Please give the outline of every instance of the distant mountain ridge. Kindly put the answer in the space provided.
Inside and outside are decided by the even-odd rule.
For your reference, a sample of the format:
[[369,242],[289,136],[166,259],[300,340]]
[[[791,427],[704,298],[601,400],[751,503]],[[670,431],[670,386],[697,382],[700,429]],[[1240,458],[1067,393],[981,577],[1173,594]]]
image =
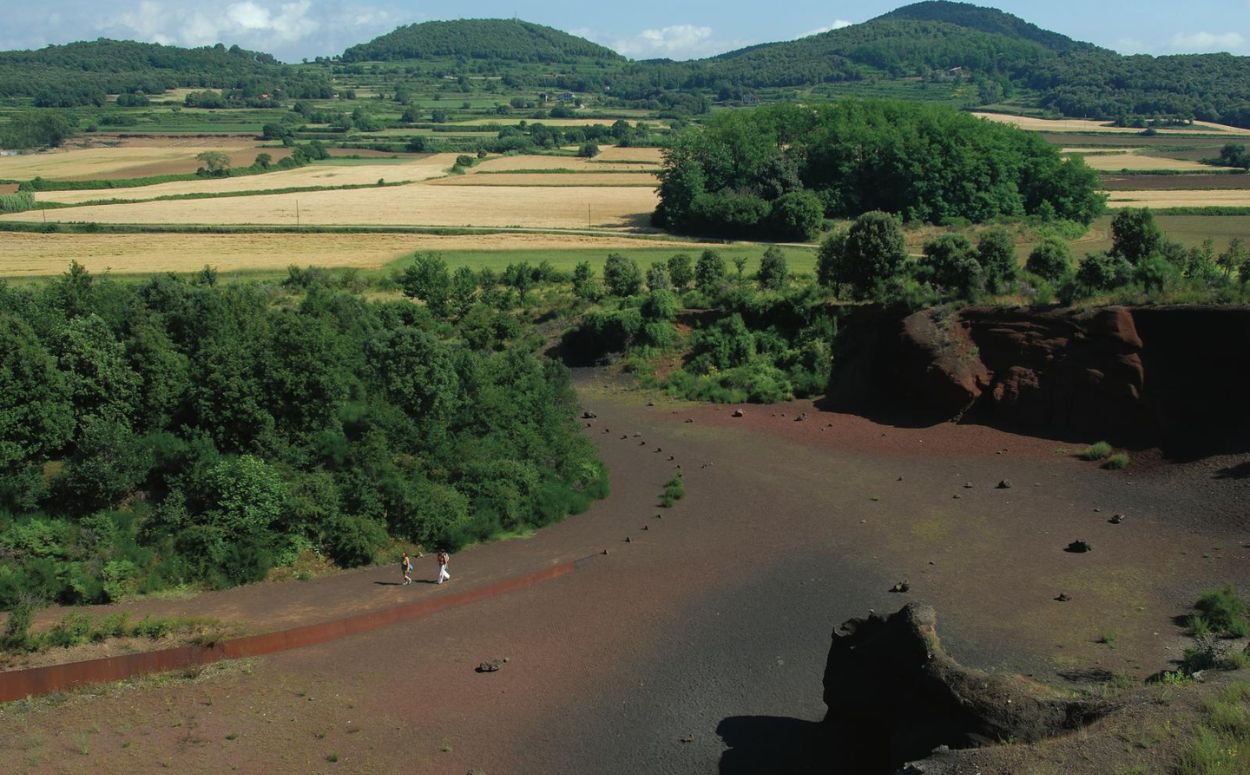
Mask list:
[[[475,19],[414,23],[345,50],[340,59],[356,68],[365,61],[421,60],[446,61],[446,71],[454,72],[466,61],[488,61],[496,73],[507,73],[508,62],[554,65],[541,83],[513,82],[512,88],[555,88],[604,94],[652,106],[681,106],[692,114],[706,110],[709,100],[742,98],[764,89],[805,89],[826,84],[959,79],[965,106],[994,105],[1022,94],[1027,103],[1065,116],[1110,119],[1131,116],[1196,118],[1250,128],[1250,57],[1215,54],[1172,56],[1127,56],[1047,30],[1000,10],[944,0],[931,0],[904,6],[862,23],[790,41],[760,44],[700,60],[678,62],[669,60],[631,61],[608,48],[554,28],[513,19]],[[216,87],[312,96],[329,90],[328,73],[280,65],[268,55],[219,46],[197,49],[103,40],[26,52],[0,52],[0,97],[33,97],[44,106],[101,104],[103,94],[140,89],[148,93],[172,86]],[[578,67],[591,60],[599,67]]]

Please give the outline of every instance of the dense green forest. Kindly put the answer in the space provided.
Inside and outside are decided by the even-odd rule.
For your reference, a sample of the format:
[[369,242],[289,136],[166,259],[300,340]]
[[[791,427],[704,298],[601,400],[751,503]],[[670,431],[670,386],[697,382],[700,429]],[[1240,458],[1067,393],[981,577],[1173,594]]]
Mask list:
[[942,222],[959,218],[980,222],[996,217],[1033,215],[1088,224],[1103,208],[1096,174],[1077,159],[1067,160],[1038,136],[946,108],[891,102],[845,101],[836,104],[804,107],[783,105],[719,114],[702,126],[687,128],[666,151],[655,221],[671,229],[734,236],[770,234],[783,239],[809,239],[820,227],[825,216],[846,217],[877,209],[899,213],[908,221]]
[[135,94],[154,95],[179,87],[224,89],[226,102],[244,106],[266,94],[275,99],[328,98],[333,94],[325,74],[280,64],[270,55],[221,45],[191,49],[155,44],[103,39],[48,47],[34,51],[0,51],[0,97],[31,97],[35,107],[101,106],[109,94]]
[[467,19],[452,21],[434,21],[404,26],[369,42],[348,48],[341,57],[348,62],[459,57],[517,62],[567,62],[581,58],[607,60],[622,60],[622,56],[607,48],[555,29],[514,19]]
[[183,583],[222,586],[252,581],[312,550],[345,567],[372,562],[392,539],[452,547],[497,533],[556,521],[606,493],[606,474],[574,421],[575,402],[565,368],[536,353],[541,340],[529,333],[510,309],[515,298],[489,278],[417,273],[417,288],[444,282],[450,303],[367,302],[321,272],[293,270],[284,286],[243,283],[220,286],[208,269],[195,282],[162,275],[136,285],[95,278],[76,265],[58,280],[23,288],[0,286],[0,605],[27,595],[64,602],[96,602]]

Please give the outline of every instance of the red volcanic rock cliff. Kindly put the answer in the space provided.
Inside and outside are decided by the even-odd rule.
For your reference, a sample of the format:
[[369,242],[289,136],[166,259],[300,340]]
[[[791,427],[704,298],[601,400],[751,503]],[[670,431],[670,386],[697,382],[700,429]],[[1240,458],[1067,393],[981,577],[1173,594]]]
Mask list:
[[1205,449],[1250,448],[1250,402],[1244,395],[1250,376],[1250,308],[1187,306],[1038,311],[1023,309],[971,307],[959,311],[927,310],[899,319],[877,311],[849,319],[846,333],[858,340],[838,363],[829,396],[837,403],[862,403],[868,396],[883,398],[887,408],[922,422],[969,418],[1010,428],[1077,434],[1102,434],[1125,443],[1168,444]]

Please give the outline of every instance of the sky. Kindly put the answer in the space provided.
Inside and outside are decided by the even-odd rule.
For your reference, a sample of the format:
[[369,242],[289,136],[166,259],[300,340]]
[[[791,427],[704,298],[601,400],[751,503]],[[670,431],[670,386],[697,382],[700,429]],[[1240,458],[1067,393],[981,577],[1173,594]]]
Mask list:
[[[580,35],[636,59],[663,57],[686,59],[703,57],[758,43],[787,40],[866,20],[907,3],[895,1],[788,0],[777,6],[752,0],[631,0],[614,3],[572,2],[568,0],[460,0],[456,2],[403,2],[396,0],[131,0],[45,0],[39,3],[13,3],[0,14],[0,50],[23,49],[102,37],[191,46],[221,43],[266,52],[288,62],[338,54],[348,47],[410,23],[455,18],[519,18]],[[1011,0],[992,0],[978,4],[999,8],[1047,29],[1125,53],[1173,54],[1224,51],[1250,56],[1250,0],[1136,0],[1019,2]]]

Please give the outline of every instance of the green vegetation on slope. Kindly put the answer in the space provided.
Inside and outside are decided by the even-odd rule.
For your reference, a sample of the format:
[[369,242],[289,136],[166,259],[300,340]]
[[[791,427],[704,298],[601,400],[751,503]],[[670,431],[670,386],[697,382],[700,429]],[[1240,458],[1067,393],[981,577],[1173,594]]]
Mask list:
[[219,285],[208,270],[194,283],[164,275],[138,285],[96,279],[75,265],[66,276],[40,285],[0,291],[0,604],[10,605],[26,594],[66,603],[96,602],[179,584],[233,585],[262,578],[272,566],[289,564],[305,551],[320,551],[344,567],[371,562],[392,538],[448,546],[560,519],[605,493],[605,473],[573,421],[574,401],[565,369],[535,353],[541,341],[527,335],[505,305],[478,305],[476,279],[452,316],[404,301],[371,303],[326,283],[324,273],[292,272],[287,289],[257,284]]

